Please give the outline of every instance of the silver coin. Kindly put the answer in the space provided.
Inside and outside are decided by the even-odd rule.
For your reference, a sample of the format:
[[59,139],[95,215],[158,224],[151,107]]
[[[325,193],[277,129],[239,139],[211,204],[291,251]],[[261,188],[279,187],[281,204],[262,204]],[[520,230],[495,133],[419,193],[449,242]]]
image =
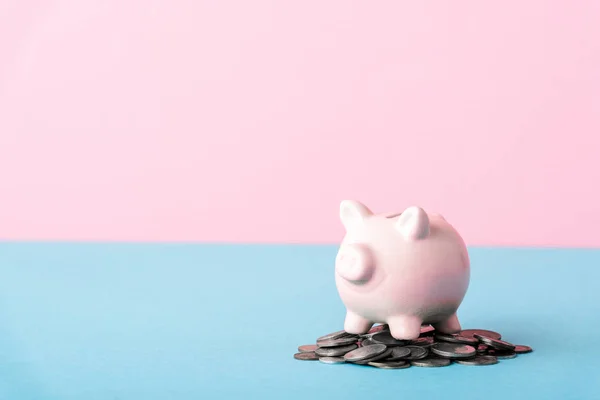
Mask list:
[[500,350],[509,350],[514,351],[515,347],[516,346],[512,344],[502,340],[496,339],[479,334],[474,334],[474,337],[478,339],[481,343],[485,344],[493,348]]
[[332,347],[318,348],[315,352],[318,356],[323,357],[337,357],[342,356],[349,352],[358,348],[357,344],[351,344],[346,346],[336,347]]
[[366,346],[370,346],[371,345],[376,344],[371,338],[367,338],[362,341],[361,344],[362,347]]
[[427,349],[427,348],[416,346],[405,346],[404,349],[409,349],[410,351],[410,355],[403,358],[406,360],[416,360],[424,358],[430,353]]
[[332,340],[336,339],[349,335],[346,331],[342,330],[340,331],[335,332],[319,337],[317,340],[317,342],[321,341]]
[[476,355],[476,350],[473,346],[456,343],[438,342],[440,343],[436,343],[430,348],[432,352],[442,357],[447,358],[468,358],[472,357]]
[[435,329],[430,325],[423,325],[421,326],[420,335],[421,337],[430,336],[431,336],[435,333]]
[[450,365],[453,362],[449,359],[445,358],[427,357],[422,359],[409,361],[412,366],[421,367],[442,367]]
[[345,361],[354,362],[364,360],[380,355],[386,352],[387,348],[384,344],[374,344],[372,345],[360,347],[356,349],[345,354],[344,357]]
[[371,357],[367,359],[354,362],[356,364],[361,365],[365,365],[369,363],[370,362],[372,362],[380,360],[386,360],[387,362],[387,358],[392,354],[392,348],[388,348],[385,352],[379,355]]
[[411,355],[411,349],[407,347],[394,347],[393,346],[391,355],[385,360],[388,361],[398,361],[403,359]]
[[313,352],[302,352],[294,354],[294,358],[298,360],[302,360],[309,361],[318,360],[319,357]]
[[455,361],[459,364],[473,366],[480,366],[497,364],[498,362],[496,357],[488,355],[479,355],[475,357],[470,359],[462,360],[457,360]]
[[523,345],[515,345],[515,353],[520,354],[528,353],[533,351],[533,349],[531,347]]
[[345,363],[345,361],[343,357],[321,357],[320,356],[319,361],[326,364],[338,364]]
[[369,362],[368,365],[371,366],[382,369],[402,369],[410,367],[409,363],[405,361],[392,361],[392,362],[385,360],[387,361],[377,362]]
[[326,340],[317,342],[318,347],[322,348],[325,347],[336,347],[345,346],[351,344],[356,344],[358,338],[354,337],[342,337],[342,338]]
[[303,345],[298,347],[298,351],[301,352],[314,352],[318,347],[317,345],[311,344],[309,345]]
[[480,329],[466,329],[468,330],[463,330],[458,333],[460,336],[465,337],[474,337],[475,334],[483,335],[484,336],[498,340],[501,339],[501,335],[499,333],[492,331]]
[[517,357],[517,353],[511,350],[503,350],[491,349],[488,351],[488,355],[494,356],[499,359],[511,359]]
[[408,343],[408,341],[404,340],[398,340],[393,337],[389,331],[383,331],[373,335],[371,339],[372,339],[374,343],[385,344],[383,345],[390,346],[402,346]]
[[479,340],[473,337],[467,337],[456,334],[446,334],[437,332],[435,335],[435,339],[438,341],[441,341],[453,343],[460,343],[469,345],[473,346],[477,346],[479,344]]

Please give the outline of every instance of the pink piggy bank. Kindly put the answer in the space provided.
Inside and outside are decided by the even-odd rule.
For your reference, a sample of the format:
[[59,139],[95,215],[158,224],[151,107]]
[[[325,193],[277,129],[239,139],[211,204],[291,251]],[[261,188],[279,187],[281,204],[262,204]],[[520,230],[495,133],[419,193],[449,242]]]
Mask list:
[[421,324],[431,324],[442,333],[455,333],[461,330],[456,312],[466,293],[470,278],[470,261],[464,241],[455,229],[439,214],[428,214],[420,207],[410,207],[400,214],[388,215],[375,215],[365,206],[358,202],[345,200],[340,204],[340,218],[346,230],[346,234],[341,244],[335,263],[335,279],[340,296],[347,310],[344,328],[348,333],[359,334],[367,333],[374,323],[388,323],[393,337],[402,340],[419,338]]

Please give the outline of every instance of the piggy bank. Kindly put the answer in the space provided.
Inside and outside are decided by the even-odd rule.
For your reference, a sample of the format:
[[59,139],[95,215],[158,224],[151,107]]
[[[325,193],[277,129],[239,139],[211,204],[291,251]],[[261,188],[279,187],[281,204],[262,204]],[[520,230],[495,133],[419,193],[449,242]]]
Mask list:
[[449,334],[459,332],[461,328],[456,312],[466,293],[470,278],[470,261],[464,241],[455,229],[439,214],[428,213],[418,207],[409,207],[403,213],[389,214],[374,214],[364,205],[358,202],[346,200],[340,204],[340,217],[346,231],[335,261],[335,278],[337,289],[347,311],[344,326],[345,331],[355,334],[367,333],[374,323],[388,323],[393,337],[400,340],[416,339],[420,334],[421,324],[432,324],[437,331]]

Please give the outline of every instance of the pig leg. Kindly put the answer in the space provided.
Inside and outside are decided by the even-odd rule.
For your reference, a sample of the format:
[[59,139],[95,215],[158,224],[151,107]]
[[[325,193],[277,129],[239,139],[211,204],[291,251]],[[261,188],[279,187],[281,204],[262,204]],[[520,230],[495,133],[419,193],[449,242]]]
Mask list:
[[398,316],[395,316],[388,318],[387,323],[389,324],[391,333],[393,337],[399,340],[410,340],[418,338],[420,334],[422,319],[418,317],[410,315],[402,315]]
[[458,320],[456,313],[454,313],[448,318],[437,323],[432,324],[434,328],[438,331],[442,333],[451,334],[459,332],[461,330],[461,326]]
[[347,311],[344,327],[345,331],[352,334],[363,334],[369,331],[372,326],[373,326],[373,322],[370,321],[350,311]]

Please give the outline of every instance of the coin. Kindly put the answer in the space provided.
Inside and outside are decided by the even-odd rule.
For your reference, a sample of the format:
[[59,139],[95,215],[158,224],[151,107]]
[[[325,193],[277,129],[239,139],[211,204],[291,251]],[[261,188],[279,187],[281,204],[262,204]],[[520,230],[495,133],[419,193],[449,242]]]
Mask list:
[[373,338],[367,338],[362,341],[361,344],[362,347],[367,346],[371,346],[369,345],[377,344],[371,339]]
[[300,360],[319,360],[323,363],[329,364],[350,363],[361,365],[369,365],[377,368],[390,369],[407,368],[411,366],[426,367],[442,367],[452,364],[453,360],[462,365],[490,365],[498,363],[498,359],[509,359],[534,350],[530,346],[512,344],[501,339],[501,335],[497,332],[481,329],[466,329],[454,334],[439,333],[430,325],[422,324],[419,338],[412,340],[399,340],[393,337],[387,324],[383,323],[371,327],[367,333],[359,335],[349,333],[343,330],[319,337],[316,344],[308,344],[299,346],[294,358]]
[[398,340],[393,337],[389,331],[383,331],[373,335],[371,339],[376,343],[383,344],[387,346],[400,346],[404,345],[408,343],[408,341],[404,340]]
[[343,357],[321,357],[320,356],[319,361],[326,364],[338,364],[345,363],[345,361]]
[[428,347],[434,344],[434,338],[431,336],[425,336],[423,337],[419,337],[418,339],[412,340],[408,343],[409,345],[416,346]]
[[367,359],[354,362],[356,364],[361,365],[365,365],[369,363],[370,362],[387,359],[391,354],[392,352],[392,348],[388,348],[384,353],[371,357]]
[[445,358],[427,357],[422,359],[409,361],[412,366],[423,367],[442,367],[450,365],[453,362],[449,359]]
[[338,347],[356,343],[358,338],[354,337],[342,337],[342,338],[326,340],[317,342],[318,347],[322,348],[325,347]]
[[349,352],[343,356],[346,361],[353,362],[364,360],[380,355],[386,352],[387,348],[384,344],[374,344],[367,346],[361,347]]
[[531,347],[523,345],[515,345],[515,353],[520,354],[528,353],[533,351],[533,349]]
[[479,345],[476,350],[478,354],[486,354],[487,352],[489,347],[487,345],[483,344],[479,344]]
[[498,363],[497,358],[493,356],[487,355],[479,355],[475,357],[470,359],[462,360],[455,361],[459,364],[473,366],[477,366],[492,365]]
[[391,355],[385,360],[388,361],[397,361],[403,359],[403,358],[411,355],[411,349],[407,347],[394,347],[393,346]]
[[476,334],[482,335],[490,338],[498,340],[501,339],[501,335],[499,333],[487,330],[479,329],[466,329],[468,330],[463,330],[458,333],[460,336],[467,337],[472,337]]
[[477,346],[479,343],[478,339],[471,337],[467,337],[456,334],[452,334],[436,333],[435,336],[435,340],[453,343],[458,343],[467,344],[473,346]]
[[387,324],[382,324],[380,325],[376,325],[371,328],[368,332],[367,334],[370,335],[384,331],[388,331],[389,329],[389,325]]
[[357,344],[351,344],[346,346],[336,347],[332,347],[318,348],[315,352],[318,356],[323,357],[337,357],[342,356],[349,352],[358,348]]
[[378,368],[383,369],[402,369],[410,367],[409,363],[405,361],[389,361],[385,360],[387,361],[377,362],[369,362],[368,365]]
[[499,359],[511,359],[516,357],[517,356],[516,352],[515,352],[511,350],[504,350],[490,349],[488,352],[489,355],[497,357]]
[[311,344],[309,345],[303,345],[298,347],[298,351],[301,352],[314,352],[318,347],[317,345]]
[[317,340],[317,342],[321,341],[332,340],[336,339],[349,335],[346,331],[342,330],[340,331],[335,332],[319,337]]
[[410,351],[410,355],[405,357],[404,359],[407,360],[416,360],[424,358],[430,353],[428,352],[427,348],[416,346],[406,346],[403,348],[411,350]]
[[313,352],[302,352],[294,354],[294,358],[298,360],[318,360],[319,357]]
[[440,342],[435,344],[430,348],[432,352],[442,357],[447,358],[468,358],[472,357],[476,355],[476,351],[474,347],[467,345],[456,343],[448,343]]
[[479,334],[475,333],[474,336],[475,338],[479,339],[480,342],[496,349],[503,350],[514,350],[516,346],[512,344],[502,340],[492,338]]
[[430,336],[431,336],[435,333],[435,329],[430,325],[423,325],[421,326],[420,335],[421,337]]

